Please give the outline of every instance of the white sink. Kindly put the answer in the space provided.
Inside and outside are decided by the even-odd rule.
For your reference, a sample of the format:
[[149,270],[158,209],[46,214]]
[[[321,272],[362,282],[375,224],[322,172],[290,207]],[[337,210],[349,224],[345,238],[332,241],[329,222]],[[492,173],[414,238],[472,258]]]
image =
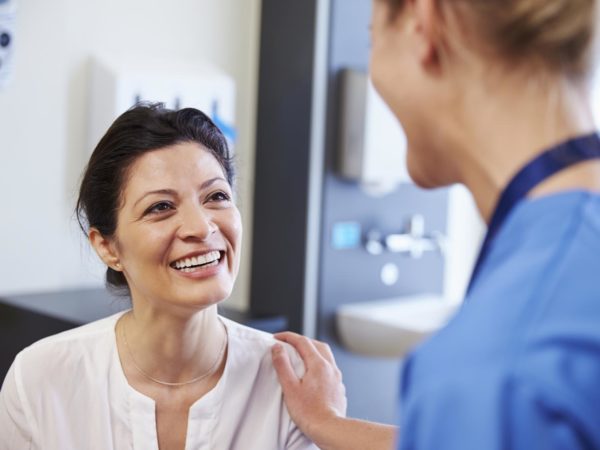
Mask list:
[[402,357],[416,345],[446,324],[459,308],[460,303],[444,299],[438,295],[425,295],[401,297],[390,300],[384,300],[342,305],[337,311],[336,318],[338,335],[346,348],[354,352],[368,356],[387,357]]

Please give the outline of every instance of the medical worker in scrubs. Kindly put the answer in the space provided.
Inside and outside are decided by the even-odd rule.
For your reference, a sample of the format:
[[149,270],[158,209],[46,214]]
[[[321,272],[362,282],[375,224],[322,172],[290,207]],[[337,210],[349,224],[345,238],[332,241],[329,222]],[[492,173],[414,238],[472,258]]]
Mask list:
[[471,191],[481,215],[489,227],[462,309],[446,328],[415,350],[405,361],[400,389],[400,428],[343,418],[345,399],[341,375],[326,345],[289,333],[278,336],[297,347],[308,369],[302,378],[295,376],[284,351],[276,346],[272,353],[292,418],[322,449],[426,449],[430,450],[561,449],[600,449],[600,143],[590,111],[588,87],[597,50],[594,43],[598,2],[593,0],[373,0],[371,73],[374,84],[404,127],[409,143],[407,162],[413,181],[427,189],[462,183]]

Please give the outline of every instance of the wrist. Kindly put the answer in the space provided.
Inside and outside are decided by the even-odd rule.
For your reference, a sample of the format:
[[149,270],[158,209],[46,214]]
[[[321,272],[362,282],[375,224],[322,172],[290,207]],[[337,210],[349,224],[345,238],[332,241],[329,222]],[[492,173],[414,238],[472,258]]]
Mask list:
[[333,414],[314,420],[307,424],[307,434],[311,440],[315,443],[318,448],[322,450],[334,450],[339,449],[339,435],[344,432],[344,426],[347,419],[343,417]]

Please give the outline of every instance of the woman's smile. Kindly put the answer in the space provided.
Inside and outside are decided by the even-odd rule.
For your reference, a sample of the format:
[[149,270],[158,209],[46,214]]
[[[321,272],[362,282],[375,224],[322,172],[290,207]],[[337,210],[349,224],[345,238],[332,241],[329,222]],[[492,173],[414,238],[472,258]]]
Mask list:
[[189,254],[171,263],[170,267],[186,278],[199,279],[210,277],[216,275],[224,266],[226,259],[225,252],[218,250],[212,250],[207,252],[198,252]]

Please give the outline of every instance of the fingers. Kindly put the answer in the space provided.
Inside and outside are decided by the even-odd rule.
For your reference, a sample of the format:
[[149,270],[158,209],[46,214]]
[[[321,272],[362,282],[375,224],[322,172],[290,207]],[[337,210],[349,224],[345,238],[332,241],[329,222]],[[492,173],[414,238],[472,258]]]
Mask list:
[[329,345],[323,342],[315,340],[312,340],[313,343],[323,358],[325,359],[331,364],[336,367],[335,359]]
[[304,361],[316,358],[317,354],[337,368],[333,354],[329,345],[321,341],[310,339],[304,336],[289,331],[275,334],[274,337],[279,340],[286,342],[294,346]]
[[275,344],[272,348],[272,356],[273,364],[280,382],[285,393],[294,388],[299,383],[299,379],[294,372],[289,356],[281,344]]
[[321,355],[311,340],[299,334],[291,332],[275,333],[275,338],[284,342],[291,344],[301,356],[307,366],[321,359]]

